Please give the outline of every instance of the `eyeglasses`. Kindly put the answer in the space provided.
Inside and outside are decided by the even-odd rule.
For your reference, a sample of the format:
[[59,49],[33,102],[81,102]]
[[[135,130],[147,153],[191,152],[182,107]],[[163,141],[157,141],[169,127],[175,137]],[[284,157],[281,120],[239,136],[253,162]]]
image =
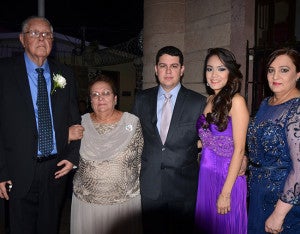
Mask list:
[[28,32],[24,32],[24,34],[29,34],[30,37],[35,38],[39,38],[41,36],[44,38],[48,39],[52,39],[53,37],[53,33],[51,32],[47,32],[31,31],[26,31]]
[[90,99],[97,100],[101,97],[105,98],[109,97],[112,93],[112,92],[108,90],[105,90],[99,93],[100,92],[91,92],[90,97],[92,98]]

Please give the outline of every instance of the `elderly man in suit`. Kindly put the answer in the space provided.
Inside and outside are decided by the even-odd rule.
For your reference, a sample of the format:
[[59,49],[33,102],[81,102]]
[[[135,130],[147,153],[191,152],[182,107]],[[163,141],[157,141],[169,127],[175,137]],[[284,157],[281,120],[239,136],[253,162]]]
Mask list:
[[[53,28],[49,21],[42,17],[33,16],[25,20],[22,25],[22,31],[19,38],[25,50],[24,54],[18,57],[2,59],[0,63],[0,107],[2,111],[0,117],[0,197],[9,200],[10,234],[51,234],[58,233],[58,229],[61,209],[66,187],[67,175],[78,162],[80,142],[75,140],[68,144],[68,130],[71,125],[80,123],[81,119],[79,113],[76,96],[77,91],[72,71],[64,65],[60,64],[48,57],[52,49],[53,37]],[[42,107],[39,97],[43,96],[40,92],[38,86],[40,76],[46,82],[44,91],[46,104]],[[45,120],[40,117],[46,113],[49,129],[48,134],[43,134],[40,128]],[[45,135],[50,136],[48,142],[49,146],[46,151],[43,147]],[[6,188],[8,184],[12,185],[11,192]],[[39,108],[45,108],[41,112]]]
[[[183,55],[179,49],[173,46],[167,46],[160,49],[156,56],[155,72],[159,85],[155,87],[141,91],[136,97],[133,111],[140,119],[143,131],[144,139],[140,180],[140,187],[142,199],[143,218],[144,234],[191,233],[193,228],[195,203],[196,199],[198,175],[198,170],[197,153],[198,155],[197,143],[198,137],[196,127],[196,122],[198,118],[203,111],[205,104],[206,97],[186,88],[180,83],[184,72]],[[163,133],[165,120],[162,114],[166,95],[170,95],[171,113],[171,120],[167,133]],[[165,134],[164,138],[160,137]]]

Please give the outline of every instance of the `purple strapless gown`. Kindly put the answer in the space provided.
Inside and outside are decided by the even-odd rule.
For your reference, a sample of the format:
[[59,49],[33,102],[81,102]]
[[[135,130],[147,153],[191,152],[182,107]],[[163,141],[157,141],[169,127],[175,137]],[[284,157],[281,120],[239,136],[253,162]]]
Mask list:
[[200,166],[197,199],[195,217],[196,233],[211,234],[247,234],[247,208],[246,203],[247,191],[246,176],[238,176],[231,192],[231,211],[224,215],[217,213],[216,203],[225,181],[233,152],[232,122],[230,116],[227,129],[222,132],[218,131],[217,126],[213,124],[209,125],[207,129],[203,129],[203,124],[206,123],[205,115],[201,115],[197,122],[197,127],[198,133],[203,145]]

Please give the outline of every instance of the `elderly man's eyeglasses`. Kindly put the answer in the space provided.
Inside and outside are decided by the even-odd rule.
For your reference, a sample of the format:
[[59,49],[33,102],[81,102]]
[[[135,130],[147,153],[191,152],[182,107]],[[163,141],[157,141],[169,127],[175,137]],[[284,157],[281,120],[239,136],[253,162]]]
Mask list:
[[108,90],[105,90],[101,92],[91,92],[90,96],[92,100],[93,99],[96,100],[100,98],[101,97],[105,98],[109,97],[112,93],[112,92]]
[[31,31],[26,31],[28,32],[24,32],[24,34],[29,34],[30,37],[35,38],[39,38],[41,36],[44,38],[48,39],[52,39],[53,37],[53,33],[51,32],[47,32]]

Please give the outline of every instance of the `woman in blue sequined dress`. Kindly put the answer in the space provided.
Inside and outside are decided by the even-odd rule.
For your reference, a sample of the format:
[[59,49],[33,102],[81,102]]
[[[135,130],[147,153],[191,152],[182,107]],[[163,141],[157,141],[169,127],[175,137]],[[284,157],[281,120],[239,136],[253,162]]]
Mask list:
[[248,234],[279,233],[286,233],[293,234],[300,233],[300,92],[297,86],[299,87],[300,68],[300,55],[297,51],[286,48],[274,51],[270,56],[267,65],[267,77],[269,86],[274,95],[263,100],[259,109],[255,117],[249,125],[247,140],[249,152],[249,167],[250,175],[249,186],[250,194],[249,192]]
[[246,138],[249,116],[245,100],[240,94],[242,74],[239,69],[240,65],[236,63],[234,55],[228,50],[221,48],[209,49],[209,52],[205,59],[204,76],[209,87],[208,90],[211,95],[207,98],[207,104],[204,110],[204,114],[200,116],[197,123],[197,127],[202,146],[202,153],[200,165],[197,199],[195,217],[196,233],[207,234],[247,234],[247,211],[246,206],[247,186],[245,176],[239,176],[239,171],[241,167],[245,150]]

